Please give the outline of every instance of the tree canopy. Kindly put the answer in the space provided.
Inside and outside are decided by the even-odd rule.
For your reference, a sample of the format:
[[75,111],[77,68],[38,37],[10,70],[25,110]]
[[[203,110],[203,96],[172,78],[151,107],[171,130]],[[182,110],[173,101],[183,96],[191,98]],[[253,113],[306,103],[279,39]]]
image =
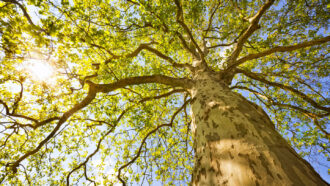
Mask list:
[[329,158],[329,60],[329,5],[326,0],[267,1],[263,0],[191,0],[187,1],[173,0],[113,0],[90,0],[86,1],[72,0],[0,0],[0,7],[0,115],[0,183],[37,185],[80,184],[138,183],[143,184],[155,182],[170,186],[190,183],[194,156],[189,110],[191,96],[187,90],[197,69],[196,60],[201,62],[203,67],[219,73],[227,81],[228,86],[262,107],[270,116],[276,128],[301,155],[317,164],[325,164],[314,160]]

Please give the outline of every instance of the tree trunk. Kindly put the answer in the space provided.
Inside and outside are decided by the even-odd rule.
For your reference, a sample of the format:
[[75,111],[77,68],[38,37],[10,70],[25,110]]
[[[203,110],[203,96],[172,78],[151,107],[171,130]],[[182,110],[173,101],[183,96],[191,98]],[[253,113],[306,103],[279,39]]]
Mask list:
[[258,185],[280,185],[284,186],[289,185],[298,185],[319,186],[327,184],[315,171],[310,164],[299,156],[288,144],[282,136],[276,131],[274,126],[265,112],[258,106],[250,102],[240,95],[233,92],[218,78],[206,73],[195,77],[195,84],[191,92],[193,100],[191,108],[192,118],[192,129],[194,136],[195,164],[191,185],[204,185],[208,186],[219,185],[241,186]]

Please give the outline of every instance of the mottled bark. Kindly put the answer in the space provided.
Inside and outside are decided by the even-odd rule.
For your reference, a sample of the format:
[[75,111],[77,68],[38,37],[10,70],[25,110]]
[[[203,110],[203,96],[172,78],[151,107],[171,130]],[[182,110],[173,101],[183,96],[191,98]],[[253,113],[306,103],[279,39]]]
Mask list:
[[327,184],[314,170],[309,163],[302,159],[288,144],[281,135],[277,131],[265,112],[261,108],[250,102],[240,95],[231,91],[219,78],[206,73],[202,73],[195,77],[195,83],[191,93],[194,100],[191,107],[192,119],[192,128],[195,138],[194,144],[195,154],[195,167],[193,173],[191,185],[229,185],[233,186],[266,185],[298,185],[319,186]]

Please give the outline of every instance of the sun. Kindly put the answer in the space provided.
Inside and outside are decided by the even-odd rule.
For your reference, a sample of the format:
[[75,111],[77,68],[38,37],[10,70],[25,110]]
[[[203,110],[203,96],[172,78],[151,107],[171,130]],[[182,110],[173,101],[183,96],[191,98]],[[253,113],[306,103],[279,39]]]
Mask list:
[[32,79],[38,81],[46,82],[50,80],[53,76],[55,71],[52,65],[47,61],[45,60],[31,59],[27,61],[26,61],[24,65],[26,70]]

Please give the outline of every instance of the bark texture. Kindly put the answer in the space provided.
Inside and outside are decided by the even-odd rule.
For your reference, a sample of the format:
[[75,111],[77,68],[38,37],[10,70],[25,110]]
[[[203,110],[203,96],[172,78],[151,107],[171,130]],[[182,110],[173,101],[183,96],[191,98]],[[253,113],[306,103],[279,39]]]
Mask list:
[[243,96],[233,92],[218,78],[208,73],[201,73],[195,77],[195,83],[190,91],[194,100],[191,107],[192,119],[192,128],[195,138],[194,146],[195,152],[195,165],[191,185],[195,186],[200,185],[205,185],[209,186],[216,185],[244,186],[255,185],[300,185],[317,186],[328,185],[314,170],[309,163],[300,157],[290,146],[286,141],[275,129],[273,124],[267,115],[261,108],[245,99]]

